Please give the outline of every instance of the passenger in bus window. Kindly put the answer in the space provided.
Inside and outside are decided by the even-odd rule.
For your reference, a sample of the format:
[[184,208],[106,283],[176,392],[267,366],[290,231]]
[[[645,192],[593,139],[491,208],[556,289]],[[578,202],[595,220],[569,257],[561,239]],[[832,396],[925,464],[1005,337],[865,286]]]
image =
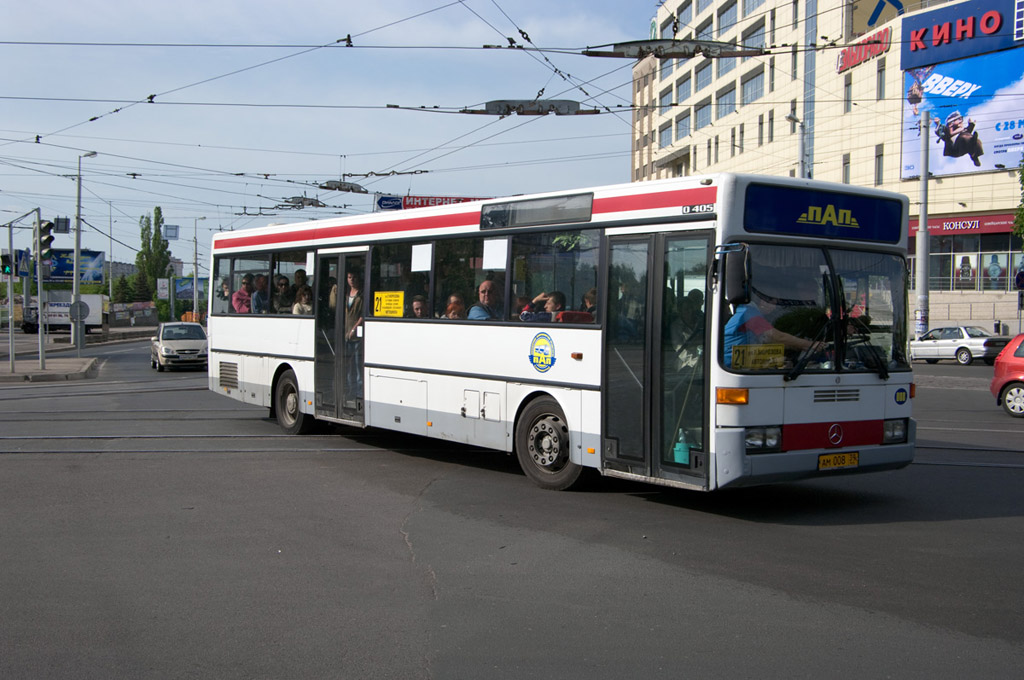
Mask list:
[[272,311],[281,314],[290,314],[295,301],[291,289],[290,284],[287,277],[283,275],[277,275],[275,278],[274,292],[272,298]]
[[231,306],[234,312],[248,314],[251,310],[251,296],[254,285],[254,280],[252,274],[245,274],[242,278],[241,287],[232,295],[231,302]]
[[427,305],[427,299],[421,295],[416,295],[412,297],[411,310],[411,314],[413,318],[427,318],[429,317]]
[[313,311],[312,302],[312,293],[311,289],[307,284],[298,289],[297,293],[296,302],[293,304],[291,312],[296,315],[311,315]]
[[306,273],[304,269],[297,269],[294,274],[294,283],[291,287],[291,293],[293,298],[297,298],[298,289],[303,286],[308,285]]
[[462,296],[458,294],[454,294],[449,296],[445,312],[442,318],[453,320],[456,319],[466,319],[466,308]]
[[214,295],[214,306],[213,313],[218,314],[228,313],[231,302],[230,280],[226,278],[221,281],[220,290]]
[[583,294],[583,302],[581,310],[590,314],[596,318],[597,287],[593,287]]
[[263,274],[257,274],[254,279],[254,290],[251,296],[250,304],[252,313],[259,314],[265,314],[269,312],[270,299],[267,287],[267,277]]
[[520,320],[526,322],[551,322],[559,312],[564,310],[566,298],[563,292],[557,291],[539,293],[523,310],[520,315]]
[[363,323],[363,297],[361,291],[362,276],[360,272],[349,270],[346,275],[348,293],[345,299],[345,307],[346,375],[349,394],[362,394],[362,361],[361,357],[362,341],[360,330]]
[[501,302],[501,293],[499,285],[494,280],[486,280],[480,284],[478,291],[478,302],[471,307],[468,314],[469,320],[486,320],[499,319],[502,307]]

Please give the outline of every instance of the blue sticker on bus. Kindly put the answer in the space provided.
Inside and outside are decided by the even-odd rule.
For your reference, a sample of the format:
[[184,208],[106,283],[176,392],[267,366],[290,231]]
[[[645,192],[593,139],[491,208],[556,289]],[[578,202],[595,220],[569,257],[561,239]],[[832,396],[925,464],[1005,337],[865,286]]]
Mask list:
[[753,183],[748,186],[745,199],[744,228],[752,232],[846,239],[898,244],[902,234],[903,203],[896,199],[846,194],[829,191]]
[[900,405],[906,404],[909,398],[908,391],[904,388],[898,388],[895,393],[895,402]]
[[542,373],[546,372],[552,368],[556,360],[555,353],[555,347],[552,338],[546,333],[538,333],[533,339],[531,345],[529,359],[536,370]]

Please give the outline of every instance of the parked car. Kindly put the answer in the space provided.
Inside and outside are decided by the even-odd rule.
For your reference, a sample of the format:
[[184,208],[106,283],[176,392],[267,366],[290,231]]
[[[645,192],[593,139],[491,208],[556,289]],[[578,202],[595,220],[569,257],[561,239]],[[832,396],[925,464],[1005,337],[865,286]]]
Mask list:
[[978,326],[956,326],[931,329],[918,340],[910,340],[911,360],[922,360],[933,364],[942,359],[954,359],[962,365],[970,365],[975,358],[982,358],[986,364],[992,365],[999,354],[1011,339],[1006,336],[997,336]]
[[207,335],[203,327],[199,323],[177,322],[169,322],[159,324],[157,335],[151,338],[151,366],[159,371],[169,367],[183,367],[206,368],[208,359]]
[[1013,338],[1004,348],[997,357],[994,364],[994,375],[990,385],[990,390],[997,401],[1009,415],[1016,417],[1024,417],[1024,333]]

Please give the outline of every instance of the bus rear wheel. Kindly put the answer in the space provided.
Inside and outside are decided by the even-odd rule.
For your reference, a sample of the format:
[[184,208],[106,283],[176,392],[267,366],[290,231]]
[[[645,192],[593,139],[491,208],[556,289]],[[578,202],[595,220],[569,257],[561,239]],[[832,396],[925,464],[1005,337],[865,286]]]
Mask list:
[[295,375],[292,370],[287,370],[280,378],[275,389],[274,400],[274,406],[277,422],[286,434],[302,434],[309,431],[313,423],[313,417],[301,411],[301,400]]
[[519,463],[527,477],[542,488],[550,490],[564,490],[576,483],[582,472],[582,467],[570,460],[569,430],[557,401],[546,396],[535,399],[528,404],[521,414],[516,427],[515,447]]

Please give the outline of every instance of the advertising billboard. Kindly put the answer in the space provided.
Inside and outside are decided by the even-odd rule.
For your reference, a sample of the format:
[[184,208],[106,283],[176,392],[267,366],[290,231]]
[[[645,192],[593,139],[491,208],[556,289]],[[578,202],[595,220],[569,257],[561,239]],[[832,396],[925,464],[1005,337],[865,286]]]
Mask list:
[[[1024,144],[1024,27],[1014,19],[1014,0],[974,0],[903,18],[901,67],[904,72],[901,159],[901,179],[921,177],[921,142],[929,144],[929,173],[936,176],[995,171],[1019,165]],[[922,114],[929,112],[928,130],[921,130]]]
[[[81,250],[79,260],[80,284],[104,284],[104,275],[105,253],[99,251]],[[46,278],[46,282],[72,282],[74,277],[74,250],[52,249],[50,275]]]
[[[193,298],[193,277],[174,277],[175,295],[175,300],[186,300],[191,301]],[[199,292],[198,297],[205,300],[207,285],[207,278],[200,277],[198,280]]]

